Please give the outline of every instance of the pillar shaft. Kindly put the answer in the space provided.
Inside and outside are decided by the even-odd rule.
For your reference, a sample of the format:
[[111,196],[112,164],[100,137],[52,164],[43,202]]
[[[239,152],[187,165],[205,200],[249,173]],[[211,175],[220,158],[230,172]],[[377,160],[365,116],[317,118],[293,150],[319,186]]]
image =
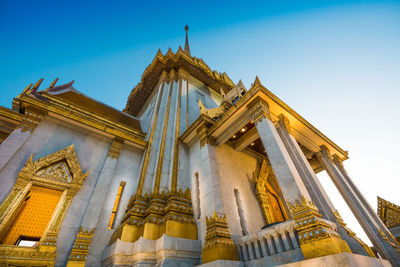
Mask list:
[[[296,222],[296,228],[299,235],[300,246],[306,259],[344,252],[352,252],[347,244],[338,234],[329,222],[326,222],[313,202],[309,193],[303,182],[299,172],[279,134],[269,114],[268,104],[258,96],[247,107],[250,111],[252,119],[255,123],[262,142],[275,175],[284,197],[289,206],[291,216]],[[278,252],[282,249],[277,245]],[[317,249],[322,247],[325,249]]]
[[344,199],[373,244],[375,248],[382,257],[390,261],[392,265],[399,266],[400,258],[400,250],[398,245],[389,239],[380,227],[380,225],[369,211],[363,204],[359,197],[361,194],[355,186],[356,185],[350,186],[347,180],[332,159],[327,149],[323,145],[320,152],[317,155],[320,161],[329,175]]
[[363,245],[359,241],[359,239],[354,239],[354,233],[349,231],[349,229],[345,227],[343,220],[339,220],[337,211],[318,179],[300,147],[292,134],[288,119],[282,115],[279,115],[278,132],[290,156],[299,172],[303,182],[323,217],[333,222],[337,225],[338,232],[341,236],[346,241],[353,252],[367,256],[368,254]]

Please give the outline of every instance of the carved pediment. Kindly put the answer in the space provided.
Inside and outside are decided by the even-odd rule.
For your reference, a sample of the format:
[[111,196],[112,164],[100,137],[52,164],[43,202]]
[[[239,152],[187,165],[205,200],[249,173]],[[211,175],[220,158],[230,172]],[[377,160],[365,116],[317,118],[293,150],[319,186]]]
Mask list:
[[18,176],[19,183],[23,181],[28,182],[32,179],[44,179],[50,183],[54,183],[67,185],[74,184],[80,186],[82,185],[88,173],[82,173],[82,171],[75,152],[74,145],[69,146],[52,154],[43,157],[35,161],[33,159],[33,153],[29,158],[20,172]]

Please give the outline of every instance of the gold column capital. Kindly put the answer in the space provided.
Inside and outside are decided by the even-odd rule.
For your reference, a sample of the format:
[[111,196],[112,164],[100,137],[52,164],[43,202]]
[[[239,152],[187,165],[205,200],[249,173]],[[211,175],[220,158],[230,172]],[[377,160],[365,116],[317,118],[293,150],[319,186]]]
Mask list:
[[18,127],[21,128],[21,131],[24,132],[28,131],[32,133],[33,131],[40,123],[45,117],[46,116],[46,112],[32,109],[28,108],[26,108],[23,116],[21,122]]
[[200,142],[200,147],[202,147],[208,144],[214,145],[215,144],[215,140],[210,136],[208,136],[208,132],[207,134],[208,129],[205,123],[203,122],[199,127],[197,130],[197,132]]
[[110,157],[112,159],[117,159],[118,161],[119,156],[124,144],[124,141],[120,139],[114,139],[112,142],[111,146],[108,153],[108,157]]
[[256,98],[247,105],[247,109],[249,110],[251,119],[253,120],[255,124],[258,124],[262,119],[266,118],[270,120],[271,120],[270,114],[269,107],[268,103],[263,99],[261,97],[257,96]]
[[279,121],[278,123],[282,126],[280,127],[284,127],[289,134],[293,133],[292,132],[291,125],[290,127],[290,122],[287,117],[282,114],[280,114],[278,115]]

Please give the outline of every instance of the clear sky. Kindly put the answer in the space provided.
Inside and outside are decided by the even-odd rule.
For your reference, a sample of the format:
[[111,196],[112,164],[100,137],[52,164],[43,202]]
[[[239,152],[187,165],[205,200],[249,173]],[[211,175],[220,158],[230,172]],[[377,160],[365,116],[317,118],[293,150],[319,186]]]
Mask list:
[[[184,24],[190,24],[189,36],[192,55],[202,58],[213,69],[227,73],[235,83],[241,78],[248,88],[257,74],[265,86],[340,146],[349,151],[350,159],[345,162],[345,166],[353,179],[375,210],[377,195],[400,205],[400,160],[397,153],[400,149],[399,137],[400,121],[400,2],[395,1],[174,1],[17,1],[0,0],[0,105],[11,107],[12,98],[16,96],[30,83],[45,78],[41,89],[45,89],[54,78],[60,78],[59,84],[75,80],[74,87],[89,96],[119,109],[123,108],[131,90],[139,80],[145,68],[152,60],[159,47],[165,54],[170,46],[175,52],[179,45],[184,45]],[[348,225],[366,241],[365,236],[326,174],[322,173],[319,177]]]

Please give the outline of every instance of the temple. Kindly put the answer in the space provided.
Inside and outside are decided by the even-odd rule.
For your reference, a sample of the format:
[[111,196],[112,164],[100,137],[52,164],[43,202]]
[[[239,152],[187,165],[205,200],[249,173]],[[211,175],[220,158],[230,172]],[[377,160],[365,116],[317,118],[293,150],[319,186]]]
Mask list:
[[[58,78],[47,88],[40,88],[43,79],[26,87],[12,102],[12,109],[0,107],[0,266],[269,266],[400,266],[399,220],[400,208],[379,198],[379,213],[372,209],[341,163],[348,158],[348,153],[336,144],[266,88],[257,77],[248,88],[240,81],[236,84],[226,74],[211,70],[204,61],[191,55],[186,26],[186,45],[174,52],[170,48],[165,55],[159,50],[128,97],[125,109],[120,111],[81,93],[70,83],[57,85]],[[315,174],[323,170],[327,172],[374,246],[370,248],[348,227],[321,185]]]

